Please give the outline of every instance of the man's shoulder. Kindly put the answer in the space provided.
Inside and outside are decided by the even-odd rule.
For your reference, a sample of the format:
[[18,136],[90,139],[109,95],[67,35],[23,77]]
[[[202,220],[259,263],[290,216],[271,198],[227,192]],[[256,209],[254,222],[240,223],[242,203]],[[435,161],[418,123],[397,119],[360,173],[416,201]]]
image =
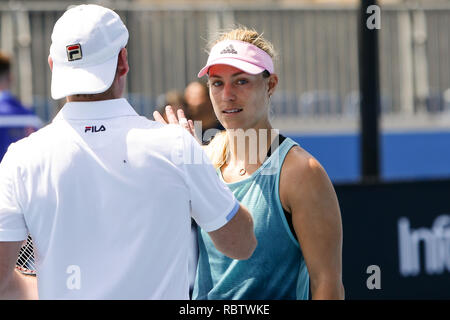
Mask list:
[[185,129],[178,125],[170,124],[165,124],[140,116],[142,117],[137,117],[125,125],[125,130],[127,145],[132,148],[136,147],[136,150],[151,150],[156,151],[159,153],[171,155],[172,154],[183,149],[188,143],[189,137],[185,137],[190,134]]
[[162,141],[162,142],[166,141],[170,139],[179,139],[183,134],[184,129],[177,125],[167,124],[163,124],[159,122],[149,119],[142,116],[137,118],[132,122],[128,124],[129,127],[134,133],[143,137],[147,137]]
[[61,139],[61,134],[56,134],[56,132],[53,124],[51,123],[33,132],[27,136],[13,143],[15,151],[19,152],[22,150],[30,150],[39,149],[44,146],[52,144],[48,137],[52,136],[56,138]]

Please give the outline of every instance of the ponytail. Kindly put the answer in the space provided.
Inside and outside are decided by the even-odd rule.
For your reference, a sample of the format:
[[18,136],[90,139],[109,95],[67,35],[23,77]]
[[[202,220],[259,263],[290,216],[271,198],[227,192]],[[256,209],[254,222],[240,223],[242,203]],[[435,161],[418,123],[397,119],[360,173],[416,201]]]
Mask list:
[[206,146],[205,151],[207,155],[211,161],[215,169],[219,168],[228,160],[229,150],[229,139],[227,134],[225,130],[216,134],[209,144]]

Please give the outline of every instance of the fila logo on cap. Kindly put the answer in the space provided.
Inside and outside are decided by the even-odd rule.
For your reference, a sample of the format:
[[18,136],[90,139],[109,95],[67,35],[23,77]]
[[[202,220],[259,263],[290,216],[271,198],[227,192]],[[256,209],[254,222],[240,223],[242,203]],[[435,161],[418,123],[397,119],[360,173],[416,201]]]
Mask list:
[[82,55],[81,46],[80,44],[74,44],[66,46],[68,61],[72,61],[82,59]]
[[231,44],[228,46],[219,53],[221,54],[225,54],[229,53],[233,54],[237,54],[237,52],[234,48],[232,44]]

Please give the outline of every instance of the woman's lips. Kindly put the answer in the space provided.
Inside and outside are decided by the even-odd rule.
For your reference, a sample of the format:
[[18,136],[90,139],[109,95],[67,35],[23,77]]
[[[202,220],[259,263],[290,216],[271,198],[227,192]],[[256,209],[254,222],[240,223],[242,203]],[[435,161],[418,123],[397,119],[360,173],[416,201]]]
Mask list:
[[244,109],[241,108],[228,108],[230,109],[223,110],[222,113],[229,115],[231,115],[239,113]]

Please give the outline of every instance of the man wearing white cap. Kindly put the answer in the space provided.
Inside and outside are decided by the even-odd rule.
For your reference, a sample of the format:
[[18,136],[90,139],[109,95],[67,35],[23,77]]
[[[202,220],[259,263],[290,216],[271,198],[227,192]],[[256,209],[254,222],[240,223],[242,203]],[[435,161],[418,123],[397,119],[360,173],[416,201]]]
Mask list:
[[[0,167],[0,298],[35,298],[38,293],[40,299],[188,299],[188,250],[191,215],[209,235],[220,251],[234,259],[248,259],[256,245],[252,219],[248,211],[240,205],[226,186],[222,184],[197,143],[181,126],[160,124],[139,116],[122,96],[128,71],[127,52],[128,31],[117,14],[110,10],[96,5],[81,5],[68,10],[56,23],[53,31],[49,62],[52,72],[51,92],[54,99],[66,98],[67,102],[51,124],[10,147]],[[37,293],[34,279],[26,278],[13,270],[21,243],[29,233],[34,240],[37,274]],[[187,161],[187,154],[201,154],[202,162],[197,164]]]

